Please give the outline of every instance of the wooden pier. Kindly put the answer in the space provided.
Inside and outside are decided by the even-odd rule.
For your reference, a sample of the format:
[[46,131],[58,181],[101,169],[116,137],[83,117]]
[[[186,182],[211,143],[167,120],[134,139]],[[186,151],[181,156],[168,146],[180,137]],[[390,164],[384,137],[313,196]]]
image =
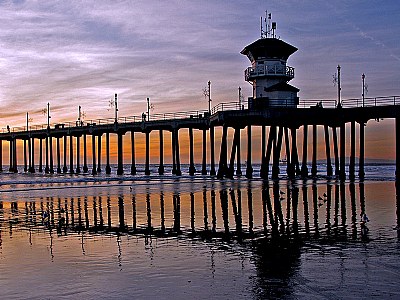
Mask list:
[[[10,128],[0,133],[0,170],[3,171],[3,142],[9,144],[9,172],[18,172],[17,141],[22,141],[23,152],[24,172],[69,173],[97,174],[103,171],[102,159],[105,153],[105,172],[110,175],[110,135],[117,135],[117,175],[123,175],[123,150],[124,136],[129,132],[131,136],[131,175],[137,175],[135,152],[135,134],[145,134],[145,175],[150,175],[150,133],[158,130],[160,152],[158,174],[164,175],[164,132],[171,132],[173,165],[172,173],[179,177],[182,173],[181,164],[179,134],[180,129],[189,129],[189,167],[187,171],[191,176],[206,175],[231,178],[242,175],[241,164],[240,130],[247,129],[247,160],[245,174],[247,178],[253,178],[252,135],[252,128],[261,127],[261,144],[262,150],[261,164],[260,177],[276,179],[285,172],[289,178],[298,177],[318,176],[317,165],[317,128],[323,128],[326,157],[326,176],[336,176],[342,179],[359,177],[364,178],[365,152],[365,127],[368,121],[391,118],[396,120],[396,170],[400,170],[400,96],[365,98],[363,103],[360,99],[343,100],[339,109],[332,100],[300,101],[297,107],[271,107],[260,109],[252,109],[236,103],[222,103],[213,108],[210,113],[206,111],[160,114],[147,119],[139,117],[125,117],[114,119],[102,119],[90,121],[17,128]],[[214,132],[216,127],[222,127],[221,147],[219,158],[215,157]],[[309,128],[312,128],[312,165],[309,171],[307,165],[308,159],[307,154]],[[301,165],[297,145],[297,131],[303,127],[303,147]],[[201,149],[195,149],[193,140],[194,130],[201,131],[202,145]],[[350,123],[350,154],[345,152],[346,136],[345,125]],[[195,170],[194,151],[201,151],[201,170]],[[283,173],[280,169],[282,161],[281,152],[283,146],[286,150],[286,169]],[[234,129],[230,154],[228,148],[229,128]],[[355,168],[356,153],[356,142],[358,146],[358,175]],[[89,150],[92,158],[91,171],[87,162]],[[87,149],[87,140],[90,136],[92,140],[92,149]],[[35,154],[39,150],[39,163],[35,163]],[[346,173],[346,157],[350,157],[347,175]],[[105,134],[105,150],[102,148],[102,139]],[[209,161],[205,161],[210,150]],[[330,163],[333,155],[334,166]],[[207,134],[210,140],[207,146]],[[217,159],[218,168],[214,167]],[[400,176],[400,171],[395,174]],[[236,173],[234,169],[236,161]]]

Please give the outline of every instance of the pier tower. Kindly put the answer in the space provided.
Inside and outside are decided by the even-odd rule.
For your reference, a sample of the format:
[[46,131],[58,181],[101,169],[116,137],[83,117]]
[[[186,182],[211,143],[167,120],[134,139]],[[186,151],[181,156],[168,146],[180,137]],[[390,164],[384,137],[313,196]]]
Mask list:
[[261,38],[244,48],[241,53],[249,58],[252,65],[245,70],[245,80],[249,82],[253,87],[253,97],[249,99],[249,109],[263,109],[269,107],[297,107],[299,99],[297,95],[299,89],[287,83],[294,78],[294,68],[287,65],[288,57],[292,54],[297,51],[297,48],[277,38],[275,34],[276,26],[275,22],[270,23],[270,14],[267,21],[265,18],[266,27],[265,32],[261,23]]

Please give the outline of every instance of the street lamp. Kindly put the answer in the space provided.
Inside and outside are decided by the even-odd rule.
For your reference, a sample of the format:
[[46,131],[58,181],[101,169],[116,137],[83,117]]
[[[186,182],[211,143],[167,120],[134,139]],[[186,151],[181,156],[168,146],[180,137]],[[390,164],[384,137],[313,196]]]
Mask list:
[[117,93],[116,92],[114,96],[114,100],[112,99],[110,100],[109,105],[111,107],[115,106],[115,123],[119,122],[118,121],[118,100],[117,102],[118,98]]
[[47,103],[47,108],[44,108],[42,111],[42,112],[45,116],[47,113],[47,127],[49,130],[50,126],[50,117],[51,119],[50,112],[50,105],[51,104]]
[[208,81],[208,87],[205,87],[203,90],[204,97],[207,98],[208,96],[208,101],[209,107],[208,112],[209,110],[209,114],[211,114],[211,100],[212,102],[211,97],[211,83],[212,82]]
[[362,104],[364,108],[365,102],[365,75],[363,72],[362,77]]
[[150,110],[152,111],[154,110],[154,106],[151,102],[150,104],[150,99],[151,98],[147,97],[147,120],[150,121]]
[[81,126],[83,126],[83,119],[85,118],[86,114],[85,112],[81,110],[81,106],[79,106],[78,111],[78,124],[76,125]]

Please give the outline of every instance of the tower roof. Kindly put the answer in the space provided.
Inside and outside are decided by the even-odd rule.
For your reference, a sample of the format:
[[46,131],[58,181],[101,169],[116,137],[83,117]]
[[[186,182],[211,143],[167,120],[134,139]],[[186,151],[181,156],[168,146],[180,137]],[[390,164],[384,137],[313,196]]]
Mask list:
[[267,58],[280,58],[286,60],[292,54],[298,50],[297,48],[279,39],[275,38],[261,38],[249,45],[244,48],[240,53],[247,56],[252,61],[256,60],[262,57]]
[[298,88],[291,85],[285,82],[281,82],[267,88],[264,88],[265,93],[266,92],[281,91],[285,91],[296,92],[296,93],[300,91]]

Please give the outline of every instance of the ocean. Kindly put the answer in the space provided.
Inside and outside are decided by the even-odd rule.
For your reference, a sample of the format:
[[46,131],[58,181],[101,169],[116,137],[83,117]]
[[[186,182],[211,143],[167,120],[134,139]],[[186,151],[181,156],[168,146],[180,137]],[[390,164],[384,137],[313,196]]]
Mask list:
[[[365,179],[341,182],[324,174],[324,164],[319,164],[319,177],[290,180],[282,175],[279,181],[264,181],[258,178],[259,166],[255,165],[254,179],[249,180],[244,177],[221,180],[198,174],[193,178],[186,173],[187,166],[182,165],[183,177],[170,176],[171,166],[166,166],[166,175],[143,176],[144,166],[138,166],[139,175],[129,175],[130,165],[125,166],[125,175],[117,176],[115,165],[111,174],[88,175],[8,173],[0,173],[0,299],[331,299],[400,298],[400,199],[396,196],[395,165],[366,164]],[[157,166],[152,166],[152,174],[157,174]]]

